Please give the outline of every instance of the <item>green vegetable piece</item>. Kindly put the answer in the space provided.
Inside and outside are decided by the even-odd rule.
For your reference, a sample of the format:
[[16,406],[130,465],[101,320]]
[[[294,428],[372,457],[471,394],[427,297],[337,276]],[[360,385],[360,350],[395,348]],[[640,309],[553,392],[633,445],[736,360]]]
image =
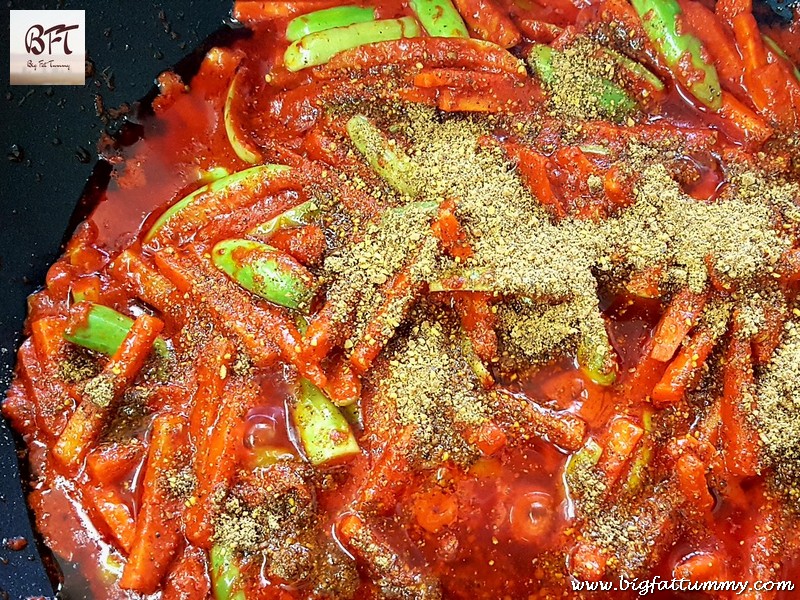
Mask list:
[[263,239],[267,239],[279,230],[302,226],[315,219],[319,214],[319,209],[317,205],[314,201],[307,201],[273,218],[266,222],[255,227],[248,232],[249,235]]
[[246,600],[246,593],[241,588],[241,572],[234,551],[229,548],[219,545],[214,545],[210,551],[212,588],[215,600]]
[[595,340],[592,335],[592,339],[583,338],[578,345],[577,360],[581,368],[591,381],[602,386],[609,386],[615,382],[617,374],[616,369],[615,353],[608,340]]
[[309,381],[301,378],[298,393],[292,407],[293,420],[306,455],[310,463],[315,466],[348,459],[360,453],[358,444],[346,419],[336,406],[326,397],[322,391]]
[[433,37],[470,37],[467,28],[462,18],[450,0],[410,0],[409,4],[427,33]]
[[381,20],[358,23],[344,27],[339,27],[309,34],[294,42],[288,47],[284,55],[284,64],[289,71],[297,71],[310,67],[327,63],[335,54],[363,45],[380,42],[420,36],[421,30],[416,20],[411,17]]
[[474,374],[482,386],[487,389],[494,384],[494,379],[491,373],[477,354],[474,349],[473,343],[463,330],[461,333],[461,345],[462,353]]
[[622,68],[627,70],[642,79],[646,81],[655,89],[659,91],[664,91],[665,87],[662,81],[653,73],[639,62],[633,60],[624,54],[614,51],[609,51],[612,57]]
[[[114,354],[123,342],[134,322],[131,318],[109,307],[93,303],[87,313],[85,321],[78,326],[71,328],[64,333],[64,339],[79,346],[110,356]],[[154,344],[154,348],[160,356],[166,356],[168,352],[164,338],[158,337]]]
[[226,168],[221,166],[215,166],[205,170],[200,170],[200,179],[203,181],[212,182],[220,179],[229,175],[230,175],[230,171]]
[[[604,78],[595,78],[598,91],[597,104],[607,115],[629,114],[637,108],[637,104],[624,89],[612,81]],[[553,62],[559,52],[548,46],[540,44],[536,44],[530,49],[529,60],[536,73],[545,85],[551,86],[557,83],[559,78]],[[592,76],[585,74],[587,78]]]
[[193,202],[199,196],[206,193],[224,193],[230,188],[238,186],[253,186],[258,184],[265,175],[275,175],[287,172],[290,168],[284,165],[266,164],[253,167],[234,173],[211,182],[195,190],[173,205],[162,214],[145,236],[144,243],[149,242],[155,235],[171,218]]
[[419,192],[416,175],[417,166],[405,152],[395,143],[391,140],[364,115],[356,115],[349,119],[346,125],[347,132],[353,143],[369,164],[393,189],[402,194],[412,197],[417,196]]
[[230,239],[219,242],[212,250],[212,260],[216,267],[227,274],[244,288],[269,301],[288,308],[306,310],[316,291],[316,281],[312,274],[296,260],[287,254],[263,243],[244,239]]
[[597,464],[602,453],[602,447],[593,439],[589,437],[583,447],[571,455],[566,464],[565,469],[565,473],[568,485],[572,482],[580,481],[580,474],[588,472]]
[[260,158],[249,146],[248,142],[242,138],[236,126],[234,119],[233,103],[238,94],[238,83],[240,76],[238,71],[234,76],[229,87],[223,112],[225,129],[229,143],[238,157],[245,162],[251,164],[255,164],[259,162]]
[[362,418],[361,409],[358,402],[352,402],[352,403],[342,406],[337,407],[350,425],[358,427],[362,426]]
[[264,467],[268,467],[281,461],[294,459],[295,455],[285,449],[277,447],[265,447],[256,449],[252,466],[255,468]]
[[776,54],[786,60],[791,64],[795,78],[800,82],[800,70],[782,48],[778,44],[775,40],[765,34],[761,34],[766,45],[770,47]]
[[289,41],[294,42],[307,35],[318,32],[365,22],[374,21],[376,17],[375,9],[371,7],[363,7],[352,5],[346,5],[320,10],[294,18],[287,24],[286,37]]
[[[665,60],[668,66],[672,69],[696,99],[714,111],[718,110],[722,103],[721,88],[718,75],[714,66],[705,61],[702,55],[702,45],[699,39],[690,34],[678,32],[678,17],[682,12],[677,0],[630,0],[642,21],[644,29],[648,37]],[[687,53],[691,64],[691,70],[695,73],[690,77],[686,77],[686,63],[684,57]]]
[[646,472],[652,461],[654,454],[652,441],[649,437],[645,437],[642,441],[635,453],[626,479],[624,483],[624,487],[629,494],[634,494],[640,490],[645,479]]

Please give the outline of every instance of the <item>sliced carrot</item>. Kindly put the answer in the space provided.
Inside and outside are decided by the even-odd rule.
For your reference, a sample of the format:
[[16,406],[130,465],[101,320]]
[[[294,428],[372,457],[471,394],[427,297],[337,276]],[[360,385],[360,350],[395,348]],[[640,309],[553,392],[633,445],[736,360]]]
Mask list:
[[523,35],[533,42],[548,44],[552,43],[563,31],[559,26],[541,20],[531,19],[520,19],[515,22]]
[[141,505],[136,522],[135,538],[119,584],[121,588],[135,591],[144,594],[151,594],[158,590],[182,541],[181,524],[183,504],[175,495],[171,494],[164,475],[179,466],[180,456],[188,442],[188,425],[184,417],[168,414],[157,416],[153,422],[150,446],[144,478]]
[[326,394],[335,405],[342,406],[350,405],[359,400],[361,394],[361,381],[352,368],[348,360],[342,355],[335,357],[332,364],[328,370],[328,382],[325,388]]
[[141,461],[144,455],[145,445],[133,442],[113,442],[109,444],[104,444],[94,449],[88,454],[86,463],[88,472],[94,481],[104,485],[114,484],[130,473]]
[[627,464],[644,432],[642,428],[627,418],[621,417],[613,420],[606,434],[602,452],[597,464],[598,470],[604,474],[606,486],[610,489],[617,480]]
[[186,546],[182,554],[172,566],[163,588],[161,600],[195,600],[208,598],[211,593],[208,559],[205,552],[192,546]]
[[495,330],[496,320],[496,315],[492,310],[491,298],[490,294],[481,292],[451,292],[456,310],[459,316],[462,327],[470,339],[475,353],[484,363],[489,363],[498,356],[498,342]]
[[57,363],[65,343],[63,337],[66,327],[66,321],[63,317],[55,316],[46,316],[33,321],[30,326],[33,343],[40,362],[52,375],[57,368]]
[[521,40],[521,33],[509,16],[491,0],[454,0],[455,5],[466,23],[471,33],[475,36],[494,43],[505,48],[510,48],[518,44]]
[[654,342],[651,355],[654,359],[665,362],[671,359],[682,342],[695,325],[706,303],[708,297],[707,293],[697,293],[685,288],[677,293],[671,300],[654,333]]
[[756,473],[758,464],[758,449],[754,440],[756,436],[746,422],[747,409],[743,404],[749,396],[749,391],[754,381],[751,344],[749,338],[742,335],[738,317],[735,313],[731,337],[726,354],[726,361],[723,367],[723,396],[721,410],[722,432],[725,450],[725,464],[728,471],[736,475],[752,475]]
[[113,488],[98,488],[88,485],[84,490],[84,496],[89,499],[93,508],[101,517],[106,529],[110,532],[121,549],[128,553],[132,548],[135,536],[135,522],[129,508]]
[[709,327],[700,327],[694,333],[688,343],[681,348],[676,356],[667,368],[662,378],[655,386],[652,393],[652,400],[655,405],[661,407],[679,402],[688,390],[695,385],[708,358],[716,344],[716,339]]
[[708,488],[706,477],[706,468],[703,462],[691,452],[685,452],[678,459],[675,466],[678,485],[687,502],[691,508],[701,514],[708,513],[714,505],[714,500]]
[[562,203],[553,191],[548,175],[549,170],[547,158],[530,148],[509,142],[503,145],[509,155],[516,162],[521,178],[532,194],[541,203],[553,212],[556,217],[563,218],[567,213]]
[[433,233],[441,242],[450,255],[460,259],[465,259],[470,257],[473,253],[462,227],[455,215],[455,203],[452,199],[448,199],[440,205],[438,214],[431,226]]
[[146,263],[140,255],[131,249],[122,252],[111,264],[109,270],[113,277],[119,281],[132,293],[145,302],[163,313],[174,315],[179,311],[181,306],[180,295],[176,287],[166,278]]
[[413,507],[414,516],[419,526],[428,532],[436,534],[456,521],[458,514],[458,503],[456,497],[452,494],[439,489],[434,489],[417,494],[414,500]]
[[84,398],[71,417],[52,450],[55,457],[64,465],[70,468],[77,468],[103,430],[115,400],[132,381],[139,372],[148,358],[155,340],[163,328],[163,322],[154,317],[144,314],[136,319],[127,335],[118,349],[95,379],[107,389],[102,399]]
[[587,425],[581,418],[565,411],[557,411],[544,407],[523,397],[519,397],[503,390],[497,390],[492,393],[492,398],[498,402],[501,409],[511,413],[521,415],[520,422],[523,435],[529,431],[538,436],[546,437],[550,442],[568,450],[575,451],[581,447],[587,431]]
[[755,19],[751,12],[742,12],[731,18],[731,23],[733,30],[735,40],[743,59],[745,69],[749,71],[754,71],[766,65],[767,61],[766,49],[762,37]]
[[716,121],[724,133],[735,141],[741,142],[750,146],[757,146],[763,143],[773,135],[773,130],[762,117],[758,115],[728,92],[723,90],[722,95],[722,105],[716,114],[718,118],[710,120]]

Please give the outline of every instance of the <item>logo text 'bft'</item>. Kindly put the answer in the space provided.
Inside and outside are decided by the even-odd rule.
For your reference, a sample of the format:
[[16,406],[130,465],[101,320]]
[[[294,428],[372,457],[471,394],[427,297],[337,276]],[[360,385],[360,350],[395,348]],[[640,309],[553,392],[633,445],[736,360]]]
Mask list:
[[85,10],[10,10],[10,84],[15,85],[83,85],[85,78]]

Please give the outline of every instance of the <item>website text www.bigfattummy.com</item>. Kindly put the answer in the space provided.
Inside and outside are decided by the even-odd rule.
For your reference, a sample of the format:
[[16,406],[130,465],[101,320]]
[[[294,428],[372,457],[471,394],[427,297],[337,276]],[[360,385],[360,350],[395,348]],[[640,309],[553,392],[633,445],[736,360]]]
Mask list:
[[640,596],[644,596],[661,591],[690,592],[699,592],[730,591],[739,596],[749,590],[764,592],[795,591],[795,583],[791,581],[756,581],[752,582],[728,580],[699,582],[686,579],[664,579],[657,576],[649,579],[629,579],[622,577],[615,581],[601,581],[595,582],[572,580],[572,591],[579,591],[613,592],[626,591],[635,593]]

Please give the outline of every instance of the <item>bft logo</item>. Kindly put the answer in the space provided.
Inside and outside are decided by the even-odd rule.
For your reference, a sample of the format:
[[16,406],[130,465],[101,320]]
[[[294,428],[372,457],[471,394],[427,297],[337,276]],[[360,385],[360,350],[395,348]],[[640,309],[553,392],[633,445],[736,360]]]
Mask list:
[[10,10],[10,84],[15,85],[83,85],[85,78],[85,10]]

